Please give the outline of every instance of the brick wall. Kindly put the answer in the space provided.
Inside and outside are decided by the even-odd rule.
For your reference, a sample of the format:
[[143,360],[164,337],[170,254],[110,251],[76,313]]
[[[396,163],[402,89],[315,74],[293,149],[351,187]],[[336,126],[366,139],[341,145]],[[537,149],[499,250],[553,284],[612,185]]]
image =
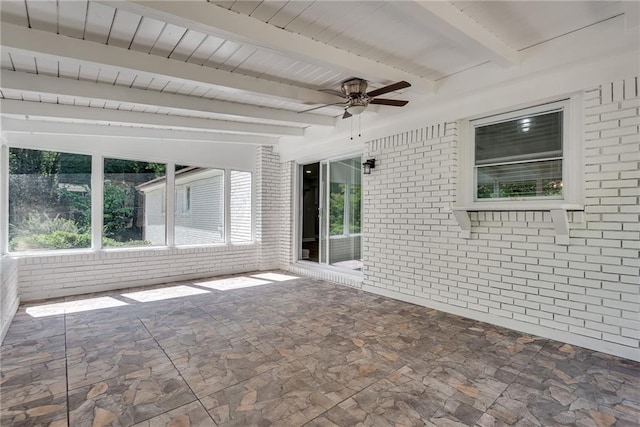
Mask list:
[[279,161],[279,155],[273,151],[273,147],[261,146],[257,148],[256,199],[256,242],[260,244],[260,257],[259,264],[261,269],[271,269],[278,268],[279,262],[279,251],[280,243],[279,239],[280,227],[280,203],[281,165]]
[[280,179],[278,187],[280,189],[278,209],[280,251],[279,252],[279,266],[283,269],[290,269],[293,258],[293,248],[292,244],[295,235],[294,224],[294,215],[296,215],[294,205],[294,188],[293,183],[296,176],[295,171],[295,162],[282,162],[280,169]]
[[18,273],[17,262],[10,258],[2,257],[0,260],[0,343],[2,343],[11,322],[17,310],[19,302],[18,289]]
[[640,242],[640,212],[639,208],[640,148],[638,82],[636,78],[607,84],[585,91],[586,199],[584,212],[570,214],[570,240],[568,245],[555,245],[555,233],[549,212],[474,212],[470,214],[472,227],[470,240],[459,238],[459,228],[448,208],[455,199],[459,137],[456,122],[444,123],[368,142],[365,157],[376,157],[376,171],[364,179],[364,280],[363,289],[469,317],[560,340],[633,359],[640,360]]
[[110,290],[168,282],[175,280],[184,280],[226,274],[259,270],[259,245],[251,243],[226,246],[107,250],[93,253],[44,255],[40,256],[22,257],[18,259],[20,299],[26,301]]

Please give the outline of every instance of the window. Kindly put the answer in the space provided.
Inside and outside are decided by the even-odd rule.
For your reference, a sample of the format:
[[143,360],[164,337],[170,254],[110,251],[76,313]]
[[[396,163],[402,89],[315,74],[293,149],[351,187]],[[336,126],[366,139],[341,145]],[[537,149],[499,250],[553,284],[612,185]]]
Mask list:
[[252,173],[232,170],[230,173],[230,202],[231,242],[246,242],[252,240]]
[[91,248],[91,156],[59,152],[13,148],[9,149],[9,251],[20,252],[35,250],[46,250],[84,248]]
[[[5,200],[0,200],[7,220],[0,236],[1,253],[71,249],[86,249],[217,244],[252,242],[254,237],[253,172],[180,165],[175,165],[175,174],[171,174],[167,182],[167,164],[51,151],[2,146],[0,157],[9,166],[0,170],[0,181],[6,183]],[[92,184],[99,175],[102,182],[102,194],[92,193]],[[102,217],[92,217],[96,211],[102,211]]]
[[166,164],[106,158],[104,162],[103,233],[103,247],[110,247],[164,245],[166,241],[166,215],[162,211],[165,195],[163,191],[166,185]]
[[224,223],[224,170],[198,167],[176,166],[175,181],[176,212],[175,217],[175,245],[211,244],[225,242]]
[[578,114],[571,114],[571,110],[580,111],[578,98],[571,99],[469,121],[466,150],[463,144],[458,205],[470,207],[501,208],[525,208],[533,203],[540,207],[571,203],[580,203],[583,181],[580,177],[582,160],[580,124],[577,120]]

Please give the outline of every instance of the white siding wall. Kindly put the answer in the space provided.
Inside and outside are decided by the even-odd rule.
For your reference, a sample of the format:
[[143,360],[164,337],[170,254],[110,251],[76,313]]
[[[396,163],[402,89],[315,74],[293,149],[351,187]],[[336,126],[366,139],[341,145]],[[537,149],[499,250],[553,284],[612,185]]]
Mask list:
[[[222,174],[217,176],[196,180],[183,184],[176,183],[176,193],[175,238],[176,244],[207,244],[224,242],[223,179]],[[186,187],[190,187],[190,208],[187,209],[186,194]]]
[[1,344],[8,330],[10,324],[17,310],[19,302],[18,289],[18,263],[10,258],[4,257],[0,259],[0,342]]
[[252,181],[251,183],[252,176],[250,172],[231,171],[230,176],[230,188],[231,236],[231,242],[241,242],[250,241],[252,237],[251,233],[252,225]]
[[148,241],[156,245],[165,245],[165,213],[162,208],[166,205],[163,200],[165,197],[165,193],[164,189],[160,188],[155,190],[144,193],[144,240]]
[[470,240],[459,238],[459,228],[448,208],[455,200],[459,138],[456,122],[440,123],[367,143],[366,158],[376,157],[376,169],[364,178],[364,289],[377,293],[633,359],[640,360],[640,224],[639,211],[640,148],[638,83],[636,78],[606,84],[585,91],[586,197],[585,212],[570,215],[570,244],[555,245],[554,231],[549,212],[471,212],[472,231]]

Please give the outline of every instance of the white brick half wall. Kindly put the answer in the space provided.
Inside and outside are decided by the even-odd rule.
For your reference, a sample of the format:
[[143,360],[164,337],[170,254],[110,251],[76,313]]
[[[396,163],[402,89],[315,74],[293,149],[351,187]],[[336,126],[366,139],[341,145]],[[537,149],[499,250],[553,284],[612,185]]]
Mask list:
[[18,270],[17,261],[3,256],[0,260],[0,343],[2,343],[19,305],[18,286]]
[[184,248],[131,249],[112,251],[108,250],[90,253],[71,254],[63,254],[23,257],[18,259],[20,297],[22,301],[28,301],[140,286],[226,274],[259,270],[259,246],[255,244],[238,244],[240,245]]
[[443,123],[368,142],[365,158],[376,158],[376,169],[364,181],[364,290],[585,347],[640,361],[640,210],[639,206],[640,150],[638,78],[631,78],[624,81],[612,82],[585,91],[585,211],[569,214],[570,232],[568,245],[556,245],[553,223],[549,211],[505,212],[471,212],[471,239],[462,239],[449,207],[455,200],[459,140],[456,122]]

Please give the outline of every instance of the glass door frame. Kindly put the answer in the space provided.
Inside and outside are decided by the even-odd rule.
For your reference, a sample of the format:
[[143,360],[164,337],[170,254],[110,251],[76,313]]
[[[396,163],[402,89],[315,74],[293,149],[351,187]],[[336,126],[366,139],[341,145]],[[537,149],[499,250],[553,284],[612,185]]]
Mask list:
[[[295,200],[294,207],[296,213],[294,217],[297,221],[295,227],[293,252],[294,258],[294,263],[300,263],[309,264],[329,269],[358,274],[362,274],[362,272],[333,266],[329,263],[330,255],[329,251],[330,229],[329,201],[330,189],[330,163],[350,159],[357,157],[362,161],[363,156],[363,152],[351,152],[353,153],[337,156],[324,158],[314,161],[295,162],[296,176],[294,187]],[[315,163],[319,163],[319,185],[320,189],[319,206],[319,216],[318,221],[320,230],[318,243],[319,261],[317,262],[302,259],[303,213],[303,191],[304,167]],[[362,219],[363,205],[362,201],[364,194],[363,188],[364,180],[363,171],[361,167],[361,189],[362,193],[360,210]],[[361,238],[360,246],[361,254],[363,247],[363,239]],[[362,234],[362,223],[361,225],[361,236]]]

